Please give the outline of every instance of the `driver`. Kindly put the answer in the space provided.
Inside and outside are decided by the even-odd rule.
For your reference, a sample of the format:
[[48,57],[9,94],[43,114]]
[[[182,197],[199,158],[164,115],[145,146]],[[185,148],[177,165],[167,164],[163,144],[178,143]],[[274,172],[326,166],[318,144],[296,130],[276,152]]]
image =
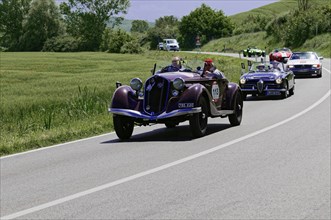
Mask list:
[[174,72],[178,71],[182,69],[182,65],[181,63],[182,59],[180,57],[176,56],[172,58],[172,60],[171,65],[165,67],[161,70],[162,74],[164,72]]

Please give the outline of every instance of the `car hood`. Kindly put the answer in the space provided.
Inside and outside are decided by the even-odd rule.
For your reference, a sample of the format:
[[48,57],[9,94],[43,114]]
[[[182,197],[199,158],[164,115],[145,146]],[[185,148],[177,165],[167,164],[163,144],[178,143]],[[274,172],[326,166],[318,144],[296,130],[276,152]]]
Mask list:
[[180,77],[186,81],[193,80],[197,80],[201,79],[201,77],[198,73],[190,72],[166,72],[168,73],[163,73],[155,75],[157,77],[162,77],[168,79],[170,81],[174,80],[175,79]]
[[302,59],[298,60],[288,60],[287,65],[297,65],[312,64],[320,64],[320,61],[318,60]]
[[273,80],[280,76],[281,75],[283,74],[280,72],[269,72],[263,73],[259,72],[255,72],[253,73],[248,73],[244,74],[244,77],[247,79],[266,79]]

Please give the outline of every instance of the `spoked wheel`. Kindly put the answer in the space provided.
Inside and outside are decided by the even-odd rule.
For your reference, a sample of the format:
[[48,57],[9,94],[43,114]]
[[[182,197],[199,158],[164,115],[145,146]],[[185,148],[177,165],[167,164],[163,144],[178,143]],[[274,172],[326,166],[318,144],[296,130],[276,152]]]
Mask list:
[[240,92],[238,90],[235,96],[234,109],[234,114],[232,114],[228,116],[230,123],[232,126],[236,126],[240,125],[240,124],[242,120],[243,102],[243,100]]
[[114,128],[117,135],[120,139],[125,140],[130,138],[133,132],[134,124],[134,123],[132,119],[128,117],[120,115],[114,115],[113,118]]
[[201,112],[193,114],[190,118],[189,121],[191,131],[193,136],[197,138],[200,137],[204,136],[206,132],[208,123],[208,113],[209,115],[208,108],[208,104],[205,98],[204,97],[200,97],[198,103],[198,107],[201,107]]

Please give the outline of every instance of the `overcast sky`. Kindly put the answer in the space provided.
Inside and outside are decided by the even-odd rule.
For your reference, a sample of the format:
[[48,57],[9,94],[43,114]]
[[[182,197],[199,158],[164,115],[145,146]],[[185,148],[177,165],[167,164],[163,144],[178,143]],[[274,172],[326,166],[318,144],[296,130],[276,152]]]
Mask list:
[[263,6],[278,1],[276,0],[131,0],[131,5],[125,18],[131,20],[146,20],[152,22],[161,17],[173,15],[179,19],[182,17],[187,15],[196,8],[200,7],[202,3],[204,3],[209,6],[213,9],[217,10],[221,10],[228,16]]

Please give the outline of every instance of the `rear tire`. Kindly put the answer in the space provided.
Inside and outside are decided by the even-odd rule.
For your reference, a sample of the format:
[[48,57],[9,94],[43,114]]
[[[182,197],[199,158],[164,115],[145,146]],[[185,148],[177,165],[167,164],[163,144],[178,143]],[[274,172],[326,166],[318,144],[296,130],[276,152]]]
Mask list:
[[125,140],[129,139],[133,133],[134,123],[132,119],[128,117],[120,115],[114,115],[113,118],[114,128],[117,135],[120,139]]
[[229,115],[228,117],[231,125],[233,126],[237,126],[241,124],[242,118],[243,103],[243,99],[241,94],[240,91],[237,91],[235,96],[234,107],[233,105],[234,110],[234,114]]
[[209,112],[208,108],[208,104],[206,100],[202,95],[199,99],[197,108],[198,107],[201,107],[201,112],[193,114],[190,118],[189,121],[190,127],[193,137],[197,138],[200,137],[204,136],[206,132],[208,123],[208,116]]

